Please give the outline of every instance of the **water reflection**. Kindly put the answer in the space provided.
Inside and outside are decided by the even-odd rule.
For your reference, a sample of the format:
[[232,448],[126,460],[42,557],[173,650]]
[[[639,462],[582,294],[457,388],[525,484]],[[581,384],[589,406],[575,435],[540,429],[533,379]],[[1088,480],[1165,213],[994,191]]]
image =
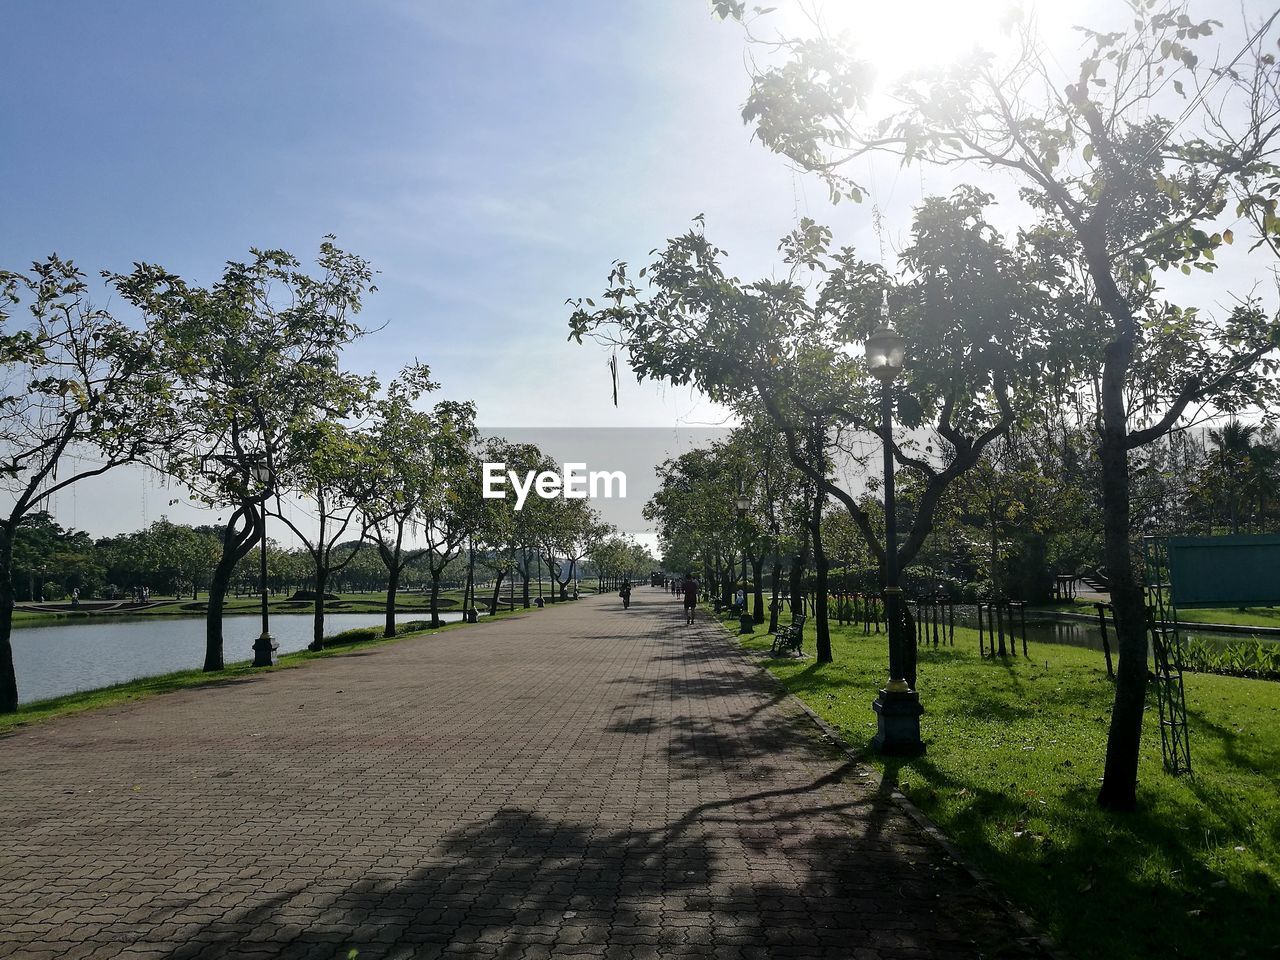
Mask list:
[[[13,631],[12,642],[21,703],[112,685],[143,677],[201,667],[204,658],[205,622],[203,618],[152,617],[24,627]],[[261,628],[256,615],[237,615],[224,618],[224,648],[226,662],[249,661],[253,657],[252,645]],[[270,624],[281,654],[305,649],[312,636],[312,614],[272,614]],[[359,627],[384,624],[384,616],[379,613],[338,613],[326,615],[326,633],[331,634]],[[398,614],[397,622],[428,619],[425,613]],[[457,621],[461,612],[441,613],[441,620]]]
[[[1061,619],[1028,613],[1026,624],[1026,635],[1029,644],[1042,643],[1056,643],[1100,651],[1104,650],[1101,627],[1095,617],[1089,620]],[[1251,634],[1183,630],[1180,635],[1184,641],[1194,638],[1213,645],[1225,645],[1251,639]],[[956,624],[977,629],[976,614],[973,607],[957,607]],[[1108,617],[1107,636],[1114,655],[1117,648],[1117,640],[1113,623]],[[1021,633],[1005,622],[1006,643],[1012,635],[1021,645]],[[1261,635],[1263,642],[1277,642],[1275,636]]]
[[[1102,651],[1103,647],[1101,631],[1097,623],[1088,623],[1077,621],[1038,620],[1028,620],[1026,630],[1028,643],[1056,643]],[[1108,628],[1108,637],[1114,653],[1116,644],[1114,629],[1109,623]]]

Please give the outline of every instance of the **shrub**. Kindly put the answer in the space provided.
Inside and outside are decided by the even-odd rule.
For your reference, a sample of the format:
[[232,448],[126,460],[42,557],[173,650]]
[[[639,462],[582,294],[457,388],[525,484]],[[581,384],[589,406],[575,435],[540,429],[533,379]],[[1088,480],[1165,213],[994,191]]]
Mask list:
[[1211,673],[1250,678],[1280,680],[1280,643],[1269,642],[1254,638],[1222,644],[1191,636],[1183,644],[1183,658],[1184,668],[1194,672]]
[[365,642],[381,638],[383,633],[383,628],[379,626],[371,626],[350,629],[324,639],[324,647],[347,645]]

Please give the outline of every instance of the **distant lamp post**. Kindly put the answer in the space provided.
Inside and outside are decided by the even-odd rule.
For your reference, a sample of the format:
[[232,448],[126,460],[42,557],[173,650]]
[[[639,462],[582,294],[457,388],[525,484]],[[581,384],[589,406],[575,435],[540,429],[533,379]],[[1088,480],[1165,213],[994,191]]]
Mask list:
[[868,371],[881,381],[881,429],[883,440],[885,539],[885,577],[884,600],[889,646],[889,680],[873,704],[877,719],[877,731],[872,743],[880,753],[893,755],[917,755],[925,750],[920,735],[919,717],[923,711],[917,692],[905,680],[906,653],[902,617],[902,599],[899,581],[895,503],[892,433],[893,411],[892,384],[904,368],[905,340],[888,323],[887,297],[883,308],[884,322],[864,343]]
[[749,634],[754,632],[755,624],[754,619],[748,611],[747,593],[748,589],[748,563],[746,545],[746,519],[750,506],[750,499],[746,493],[744,485],[740,484],[739,493],[736,502],[736,508],[742,542],[742,592],[743,600],[739,613],[739,634]]

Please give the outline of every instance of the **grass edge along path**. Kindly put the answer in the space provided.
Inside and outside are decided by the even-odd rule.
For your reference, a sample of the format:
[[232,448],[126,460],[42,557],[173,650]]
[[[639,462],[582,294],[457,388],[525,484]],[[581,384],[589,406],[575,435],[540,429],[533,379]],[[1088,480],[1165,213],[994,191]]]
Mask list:
[[[18,728],[72,714],[141,700],[179,690],[220,685],[262,675],[267,671],[300,667],[313,660],[343,655],[358,647],[361,651],[403,640],[429,637],[444,631],[470,626],[464,621],[454,621],[433,629],[426,627],[399,629],[395,637],[368,637],[369,631],[381,631],[379,627],[354,628],[325,638],[326,647],[320,651],[303,650],[280,655],[276,666],[269,668],[254,668],[249,660],[228,663],[223,671],[209,673],[197,668],[144,677],[105,687],[82,691],[20,705],[16,713],[0,714],[0,738]],[[537,611],[536,607],[504,611],[482,617],[481,623],[505,619]]]
[[[1081,960],[1116,957],[1280,957],[1280,683],[1206,675],[1186,676],[1194,778],[1172,778],[1162,771],[1154,701],[1144,731],[1139,812],[1128,815],[1103,814],[1093,802],[1102,765],[1112,688],[1096,651],[1050,644],[1035,644],[1030,657],[991,662],[978,659],[976,631],[956,629],[956,648],[921,648],[919,672],[928,754],[916,759],[885,759],[865,749],[862,757],[916,806],[970,862],[1064,949]],[[835,664],[767,656],[770,638],[761,631],[738,638],[783,684],[857,750],[866,746],[875,730],[870,704],[883,681],[886,638],[832,625]]]

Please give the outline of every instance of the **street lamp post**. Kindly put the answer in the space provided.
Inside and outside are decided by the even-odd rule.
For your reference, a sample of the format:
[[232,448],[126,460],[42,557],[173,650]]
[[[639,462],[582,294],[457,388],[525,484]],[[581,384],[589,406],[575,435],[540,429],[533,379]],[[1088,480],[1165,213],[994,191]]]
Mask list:
[[883,442],[885,536],[885,576],[884,599],[889,645],[889,679],[873,704],[877,719],[877,731],[872,743],[880,753],[893,755],[917,755],[925,750],[920,735],[919,717],[923,711],[917,692],[905,680],[906,653],[902,617],[902,601],[899,579],[896,523],[892,434],[893,407],[892,384],[903,368],[905,349],[904,339],[887,322],[887,303],[885,322],[866,340],[865,349],[869,372],[881,381],[881,426]]
[[753,634],[755,626],[754,619],[749,612],[747,596],[748,590],[748,565],[746,543],[746,518],[750,505],[750,500],[746,493],[744,485],[740,484],[739,494],[736,503],[736,508],[739,521],[739,530],[742,541],[742,586],[743,602],[739,612],[739,634]]
[[278,648],[269,631],[269,602],[267,576],[267,532],[266,527],[267,505],[267,489],[271,479],[271,470],[265,462],[260,462],[253,465],[254,478],[262,487],[264,492],[261,507],[260,579],[261,597],[261,634],[254,643],[254,657],[253,666],[258,667],[267,667],[275,665],[275,653]]

